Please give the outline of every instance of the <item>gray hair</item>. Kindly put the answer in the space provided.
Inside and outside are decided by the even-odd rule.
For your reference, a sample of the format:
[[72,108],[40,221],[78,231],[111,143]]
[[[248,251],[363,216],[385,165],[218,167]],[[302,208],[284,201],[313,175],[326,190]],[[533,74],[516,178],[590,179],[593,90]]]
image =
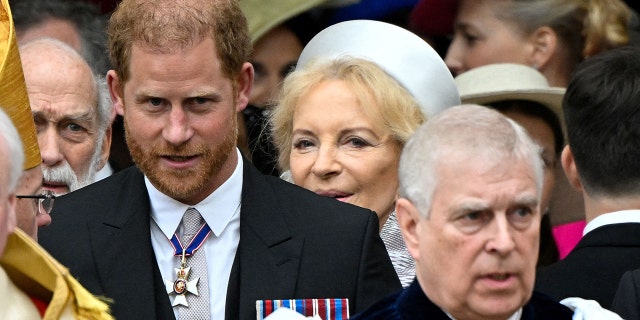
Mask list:
[[94,80],[95,84],[97,101],[96,110],[96,115],[97,131],[95,149],[93,159],[92,167],[96,168],[101,160],[100,155],[103,144],[106,131],[111,127],[113,119],[113,105],[108,89],[106,77],[100,76],[94,74]]
[[114,115],[113,112],[113,107],[106,80],[106,77],[94,74],[95,89],[97,101],[96,109],[97,113],[96,121],[98,125],[99,135],[103,136],[105,132],[111,125],[112,119]]
[[0,109],[0,138],[4,141],[3,145],[6,146],[0,152],[4,153],[3,157],[7,157],[9,160],[8,176],[9,174],[8,189],[10,194],[14,192],[18,182],[23,173],[24,154],[21,140],[16,128],[9,117],[1,107]]
[[495,110],[476,105],[463,105],[451,108],[441,112],[421,126],[409,140],[405,146],[401,155],[399,167],[399,195],[413,202],[424,217],[428,218],[433,195],[438,183],[438,166],[444,163],[452,154],[463,154],[473,158],[492,163],[498,163],[508,158],[507,161],[520,161],[528,163],[534,171],[539,199],[541,192],[544,173],[540,147],[529,137],[524,128]]

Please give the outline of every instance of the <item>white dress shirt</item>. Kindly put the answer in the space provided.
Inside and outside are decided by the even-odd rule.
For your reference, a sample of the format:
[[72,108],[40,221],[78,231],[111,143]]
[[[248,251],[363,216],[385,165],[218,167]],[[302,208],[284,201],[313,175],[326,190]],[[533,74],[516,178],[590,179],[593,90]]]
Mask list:
[[[151,203],[151,240],[162,278],[172,282],[176,279],[175,268],[179,268],[180,258],[174,256],[173,248],[169,241],[176,232],[185,211],[190,207],[196,208],[213,231],[199,250],[205,250],[207,259],[207,269],[208,275],[211,319],[224,319],[227,288],[232,266],[240,238],[240,208],[243,174],[243,167],[242,158],[237,148],[238,157],[238,163],[230,178],[211,194],[199,203],[193,206],[186,205],[171,198],[157,190],[145,176],[145,180]],[[178,310],[174,307],[174,314],[178,320]],[[175,296],[170,295],[171,304]]]
[[92,182],[96,182],[112,175],[113,174],[113,170],[109,163],[110,162],[106,162],[102,169],[97,172],[94,178],[94,181]]
[[640,210],[625,210],[603,214],[598,216],[589,222],[585,227],[583,231],[583,236],[589,232],[599,227],[612,224],[625,223],[640,223]]

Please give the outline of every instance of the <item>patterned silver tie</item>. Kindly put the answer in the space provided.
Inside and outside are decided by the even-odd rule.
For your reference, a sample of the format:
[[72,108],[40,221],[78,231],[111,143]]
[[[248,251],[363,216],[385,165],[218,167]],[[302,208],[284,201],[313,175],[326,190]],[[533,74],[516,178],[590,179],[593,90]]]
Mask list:
[[[207,272],[206,255],[205,251],[203,246],[191,256],[187,258],[187,265],[191,268],[189,280],[199,278],[197,286],[199,295],[187,294],[188,307],[182,306],[178,306],[179,316],[180,319],[201,319],[205,320],[210,318],[208,281]],[[188,208],[182,219],[183,230],[182,241],[183,246],[186,247],[191,240],[197,233],[205,222],[199,212],[194,208]]]

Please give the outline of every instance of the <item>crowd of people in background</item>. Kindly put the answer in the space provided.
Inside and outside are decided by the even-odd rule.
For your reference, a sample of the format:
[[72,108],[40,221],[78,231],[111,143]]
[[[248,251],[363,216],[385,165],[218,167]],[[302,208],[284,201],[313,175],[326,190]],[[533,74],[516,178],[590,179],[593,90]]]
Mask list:
[[602,0],[1,0],[0,57],[0,288],[0,319],[277,319],[285,308],[302,317],[318,316],[323,319],[640,319],[640,136],[640,6],[636,1]]

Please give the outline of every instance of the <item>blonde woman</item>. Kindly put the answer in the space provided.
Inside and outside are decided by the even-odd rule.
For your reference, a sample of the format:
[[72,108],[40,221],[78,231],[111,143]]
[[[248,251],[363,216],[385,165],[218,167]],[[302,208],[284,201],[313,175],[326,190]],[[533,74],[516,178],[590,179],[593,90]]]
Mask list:
[[304,49],[295,71],[288,76],[283,85],[283,93],[271,119],[274,140],[279,152],[279,165],[282,171],[290,174],[289,179],[296,184],[322,195],[376,211],[380,222],[381,236],[402,283],[405,287],[415,278],[414,263],[405,246],[395,218],[394,209],[398,186],[397,168],[401,150],[413,131],[430,116],[443,109],[459,103],[459,96],[452,77],[442,60],[430,46],[417,36],[402,28],[381,22],[360,20],[340,23],[323,30]]

